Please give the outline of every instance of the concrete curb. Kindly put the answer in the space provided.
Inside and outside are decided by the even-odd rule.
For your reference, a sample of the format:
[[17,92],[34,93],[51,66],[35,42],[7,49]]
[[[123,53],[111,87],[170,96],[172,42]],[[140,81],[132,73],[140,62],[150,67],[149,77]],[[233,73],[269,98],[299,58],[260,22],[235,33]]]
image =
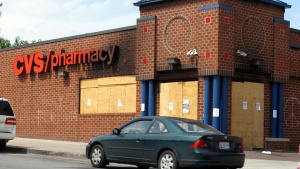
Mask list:
[[48,156],[64,157],[67,158],[83,159],[87,159],[85,155],[85,154],[70,153],[62,152],[57,152],[45,150],[41,150],[26,148],[23,147],[7,146],[3,152],[1,153],[6,153],[23,154],[34,154]]

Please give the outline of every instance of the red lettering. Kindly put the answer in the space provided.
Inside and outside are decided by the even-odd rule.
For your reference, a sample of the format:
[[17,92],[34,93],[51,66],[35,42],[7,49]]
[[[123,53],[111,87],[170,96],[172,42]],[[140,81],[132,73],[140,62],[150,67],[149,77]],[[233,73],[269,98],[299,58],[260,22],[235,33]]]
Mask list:
[[77,64],[77,61],[76,63],[77,59],[78,58],[79,58],[78,54],[80,53],[76,51],[77,52],[73,52],[73,58],[74,56],[73,64]]
[[114,59],[115,51],[118,47],[117,46],[113,46],[113,47],[111,50],[108,46],[108,51],[109,61],[106,63],[109,65],[113,63]]
[[35,73],[39,73],[43,71],[44,67],[44,63],[43,60],[44,56],[42,52],[39,52],[35,54],[34,61],[35,64],[34,69],[33,67]]
[[97,48],[93,48],[91,51],[91,62],[98,62],[99,61],[98,54],[98,49]]
[[22,74],[24,69],[24,64],[23,66],[24,61],[22,56],[17,56],[14,60],[14,64],[13,66],[14,72],[17,76],[18,75]]
[[29,58],[28,60],[28,55],[24,55],[24,59],[25,67],[26,74],[30,74],[32,69],[33,60],[34,58],[34,54],[30,54]]
[[15,75],[20,75],[24,72],[29,75],[33,71],[36,73],[46,72],[55,70],[57,66],[62,66],[75,64],[95,62],[101,61],[106,63],[107,65],[111,65],[115,58],[118,53],[118,46],[114,46],[112,47],[101,47],[100,49],[94,48],[90,50],[82,50],[71,52],[66,53],[64,49],[61,49],[57,55],[52,51],[48,51],[46,55],[42,52],[38,52],[34,54],[27,55],[21,56],[17,56],[14,60],[13,67]]
[[82,63],[86,63],[86,59],[87,57],[87,61],[90,62],[91,59],[90,52],[89,50],[81,50],[83,51],[79,51],[78,58],[78,63],[80,64],[82,60]]
[[[59,66],[64,65],[65,65],[66,59],[66,55],[64,50],[62,49],[60,50],[59,59]],[[63,62],[63,63],[62,64],[62,62]]]
[[66,60],[66,64],[68,65],[72,65],[73,63],[73,53],[72,52],[68,52]]
[[107,47],[101,47],[100,50],[99,54],[99,58],[103,63],[107,58]]
[[46,62],[44,72],[45,72],[49,71],[50,67],[49,65],[50,63],[50,59],[51,57],[54,53],[54,51],[48,51],[47,58],[46,57]]
[[58,56],[54,54],[52,55],[51,56],[51,71],[53,71],[54,70],[57,65],[58,67],[59,61]]

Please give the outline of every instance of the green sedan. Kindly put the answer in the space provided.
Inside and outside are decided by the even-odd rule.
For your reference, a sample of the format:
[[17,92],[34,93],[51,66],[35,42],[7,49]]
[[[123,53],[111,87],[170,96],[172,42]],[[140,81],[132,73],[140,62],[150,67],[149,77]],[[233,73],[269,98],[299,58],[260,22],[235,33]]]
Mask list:
[[147,169],[150,167],[157,167],[160,169],[177,169],[182,167],[186,168],[189,167],[194,168],[209,167],[221,169],[234,169],[244,167],[245,156],[243,149],[242,138],[234,136],[225,135],[212,127],[199,121],[181,118],[169,117],[152,116],[150,117],[141,117],[133,120],[125,124],[118,128],[113,129],[112,133],[95,137],[90,141],[86,147],[86,156],[94,167],[103,168],[111,162],[137,165],[138,169]]

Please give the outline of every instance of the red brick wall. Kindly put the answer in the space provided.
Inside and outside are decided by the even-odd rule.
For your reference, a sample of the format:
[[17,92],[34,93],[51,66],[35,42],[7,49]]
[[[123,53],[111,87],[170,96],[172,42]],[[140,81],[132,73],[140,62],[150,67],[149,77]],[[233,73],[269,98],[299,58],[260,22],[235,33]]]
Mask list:
[[[57,42],[1,52],[0,65],[3,71],[0,76],[0,97],[5,97],[11,101],[16,113],[18,123],[17,136],[24,137],[54,139],[80,141],[86,141],[95,135],[110,132],[112,128],[118,126],[129,119],[140,116],[141,92],[141,80],[152,80],[157,78],[157,66],[168,66],[166,59],[172,57],[180,58],[182,65],[197,62],[197,66],[184,71],[176,70],[169,74],[171,81],[186,78],[195,78],[190,75],[202,71],[206,72],[195,77],[199,81],[198,100],[198,118],[202,120],[204,112],[204,75],[220,75],[220,70],[229,71],[228,77],[227,130],[230,134],[231,108],[231,81],[240,80],[265,83],[264,117],[267,123],[264,128],[265,137],[270,136],[270,126],[271,82],[285,82],[284,89],[284,127],[283,136],[291,139],[291,148],[297,148],[300,140],[297,128],[300,115],[300,106],[298,102],[298,87],[300,75],[300,51],[288,47],[289,42],[295,42],[300,43],[300,33],[289,32],[289,24],[282,22],[274,21],[273,17],[284,19],[284,9],[261,1],[243,0],[174,0],[140,7],[141,14],[135,29]],[[80,79],[106,77],[123,75],[137,75],[137,113],[127,112],[116,114],[94,115],[79,115],[79,89]],[[66,66],[58,69],[70,71],[70,77],[65,79],[58,76],[56,72],[16,76],[12,68],[14,57],[25,54],[29,54],[41,51],[55,50],[57,52],[63,48],[67,51],[96,48],[111,45],[120,45],[120,57],[113,69],[107,69],[101,64],[90,64]],[[250,66],[250,59],[263,59],[263,67],[271,72],[254,72],[237,69],[236,64]],[[159,81],[156,81],[155,110],[159,116]],[[227,9],[223,7],[199,11],[198,8],[212,5],[214,4],[222,4],[235,9]],[[187,51],[195,48],[200,55],[195,58],[186,56]],[[248,53],[247,57],[238,57],[234,54],[238,48]],[[169,72],[160,72],[166,78]],[[206,23],[208,17],[210,22]],[[283,30],[285,34],[280,34]]]
[[[300,140],[300,134],[299,130],[300,124],[300,101],[299,78],[291,78],[289,82],[289,83],[284,84],[284,109],[283,126],[284,130],[283,133],[283,137],[291,139],[290,148],[296,151],[299,146]],[[298,54],[298,59],[300,56],[298,52]]]
[[[186,57],[185,53],[190,50],[196,48],[199,54],[198,61],[198,70],[224,70],[235,71],[228,84],[228,99],[227,116],[228,132],[230,132],[231,100],[231,81],[238,79],[255,82],[263,82],[265,85],[265,102],[264,109],[266,123],[264,130],[265,137],[270,136],[270,118],[271,90],[270,86],[272,82],[288,81],[290,72],[299,72],[299,51],[290,49],[288,45],[290,41],[299,43],[299,36],[290,35],[289,30],[289,25],[285,23],[274,21],[273,18],[279,18],[284,19],[284,9],[277,6],[259,1],[241,0],[223,0],[199,1],[195,0],[193,1],[173,1],[150,5],[141,7],[141,17],[157,16],[157,53],[156,58],[157,62],[157,66],[166,65],[165,58],[172,57],[176,57],[180,59],[182,64],[193,62],[191,58]],[[253,72],[243,73],[234,68],[235,64],[243,64],[249,67],[251,59],[263,59],[263,68],[272,71],[259,73]],[[203,119],[203,90],[204,90],[202,78],[199,78],[199,104],[198,111],[199,119]],[[209,6],[215,4],[222,4],[236,9],[234,10],[216,8],[202,11],[198,11],[199,7]],[[184,46],[188,37],[186,35],[190,33],[188,24],[184,21],[183,17],[189,21],[192,32],[191,39],[185,49],[181,50]],[[292,143],[296,143],[299,139],[288,133],[288,130],[284,130],[284,137],[292,138]],[[237,57],[235,54],[237,48],[247,53],[248,57]],[[168,24],[168,36],[164,36],[166,28]],[[211,71],[211,75],[219,74],[219,71]],[[285,95],[289,94],[291,91],[285,88]],[[210,18],[210,23],[205,22],[208,17]],[[284,30],[284,35],[279,34],[281,30]],[[165,42],[169,42],[167,48]],[[210,55],[205,54],[210,51]]]
[[156,41],[155,37],[156,33],[156,18],[151,16],[153,18],[140,18],[146,20],[138,20],[137,25],[136,38],[136,50],[138,51],[136,54],[136,73],[137,77],[139,77],[143,75],[147,75],[148,76],[147,80],[152,79],[154,79],[156,60]]
[[[203,57],[205,53],[201,47],[202,41],[206,40],[198,33],[205,32],[201,26],[204,24],[204,19],[201,19],[199,14],[198,9],[201,5],[210,5],[218,2],[217,0],[205,1],[195,0],[191,1],[184,0],[180,1],[174,1],[158,4],[143,6],[140,8],[141,14],[141,18],[152,16],[157,16],[157,27],[156,38],[157,42],[156,66],[167,65],[166,59],[171,57],[175,57],[180,59],[182,64],[194,62],[193,58],[187,57],[186,54],[189,50],[196,48],[198,52],[200,51],[199,55]],[[211,23],[216,29],[218,25],[212,24]],[[217,41],[216,36],[212,34],[214,37],[215,41]],[[213,45],[210,45],[210,48],[213,48]],[[214,19],[217,20],[216,16]],[[218,31],[215,29],[216,33]]]
[[[0,97],[6,98],[11,102],[17,118],[17,136],[21,137],[51,139],[79,141],[87,141],[93,136],[109,132],[115,127],[117,127],[126,121],[141,114],[133,112],[126,112],[118,114],[114,114],[98,115],[94,114],[88,115],[79,115],[79,107],[80,79],[105,77],[114,76],[131,75],[135,75],[135,56],[136,50],[135,46],[136,34],[135,28],[123,31],[64,41],[11,50],[1,52],[1,59],[0,66],[2,69],[0,76]],[[49,72],[37,74],[33,73],[29,75],[25,74],[18,76],[14,74],[13,67],[14,58],[19,55],[35,53],[41,51],[46,52],[53,49],[57,54],[61,48],[69,52],[86,49],[99,48],[105,46],[118,45],[120,50],[120,55],[113,68],[105,68],[101,63],[93,63],[78,65],[71,65],[58,68],[58,70],[67,70],[69,73],[69,77],[65,78],[58,76],[57,72]],[[141,96],[137,94],[137,101]]]

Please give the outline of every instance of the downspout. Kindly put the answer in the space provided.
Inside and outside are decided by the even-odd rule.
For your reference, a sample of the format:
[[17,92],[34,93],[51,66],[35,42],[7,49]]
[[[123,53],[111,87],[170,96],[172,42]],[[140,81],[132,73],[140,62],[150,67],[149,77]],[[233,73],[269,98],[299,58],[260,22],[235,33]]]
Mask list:
[[283,136],[283,105],[284,91],[284,87],[282,83],[279,83],[278,86],[278,122],[277,120],[278,124],[277,128],[278,132],[277,130],[278,133],[277,134],[278,138],[282,138]]
[[221,94],[221,115],[220,113],[221,120],[220,120],[221,122],[220,131],[225,134],[226,134],[227,120],[227,90],[228,92],[227,86],[228,82],[227,77],[223,76],[225,77],[222,77],[222,81]]
[[210,85],[211,83],[210,78],[211,77],[208,76],[204,77],[204,122],[205,124],[209,124],[210,122]]
[[272,118],[271,123],[271,136],[272,138],[276,138],[277,136],[277,131],[276,133],[277,125],[277,83],[272,83],[272,92],[271,109],[271,120]]
[[149,82],[149,88],[148,99],[149,97],[148,103],[149,107],[148,108],[148,116],[154,116],[154,95],[155,97],[154,88],[154,82],[155,81],[151,80]]
[[142,83],[142,96],[141,111],[141,116],[147,116],[148,114],[147,109],[147,105],[148,91],[147,93],[148,89],[147,90],[148,86],[148,81],[143,80]]
[[213,127],[218,130],[219,130],[219,119],[220,103],[220,76],[214,76],[213,79]]

